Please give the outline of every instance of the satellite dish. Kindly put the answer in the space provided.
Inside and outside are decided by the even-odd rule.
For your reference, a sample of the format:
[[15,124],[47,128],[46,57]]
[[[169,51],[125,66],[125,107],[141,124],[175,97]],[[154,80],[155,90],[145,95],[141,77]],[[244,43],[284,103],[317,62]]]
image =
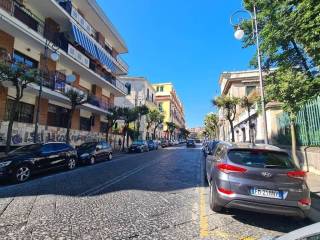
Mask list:
[[66,77],[66,82],[69,84],[73,83],[76,79],[76,76],[73,74],[71,74]]

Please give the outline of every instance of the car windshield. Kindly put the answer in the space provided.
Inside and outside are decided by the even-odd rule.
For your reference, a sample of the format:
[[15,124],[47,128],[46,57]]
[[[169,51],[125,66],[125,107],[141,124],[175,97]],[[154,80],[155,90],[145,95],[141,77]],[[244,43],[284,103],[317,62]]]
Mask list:
[[271,168],[290,169],[295,168],[294,164],[292,160],[288,154],[284,152],[271,151],[267,150],[251,149],[233,149],[228,152],[228,158],[234,163],[250,167],[263,168]]
[[153,144],[154,143],[153,140],[149,140],[148,142],[149,144]]
[[89,142],[88,143],[84,143],[78,147],[80,148],[78,149],[88,149],[93,148],[98,144],[94,142]]
[[188,140],[188,143],[194,143],[194,140]]
[[133,144],[136,145],[140,145],[145,143],[141,140],[137,140],[139,141],[134,141]]
[[31,152],[34,152],[39,151],[42,146],[41,144],[30,144],[32,145],[28,145],[18,148],[15,150],[9,153],[12,154],[24,153],[29,152],[27,153]]

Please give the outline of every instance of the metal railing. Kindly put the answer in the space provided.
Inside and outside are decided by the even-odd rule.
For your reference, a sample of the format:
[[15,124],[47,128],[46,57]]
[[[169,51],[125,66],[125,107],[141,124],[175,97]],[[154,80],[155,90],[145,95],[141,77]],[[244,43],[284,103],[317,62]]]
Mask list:
[[[318,97],[310,101],[299,111],[296,122],[296,129],[297,143],[301,146],[320,146],[320,95]],[[291,144],[290,123],[290,119],[288,113],[282,113],[277,116],[278,131],[278,135],[274,136],[277,141],[286,144]]]
[[90,104],[98,107],[105,110],[109,110],[112,106],[112,104],[111,104],[107,101],[94,95],[88,95],[88,103]]
[[125,72],[128,72],[129,67],[127,63],[125,62],[123,58],[120,57],[122,56],[117,56],[117,59],[116,59],[118,63],[122,66]]
[[40,18],[35,15],[28,9],[22,4],[16,1],[12,0],[0,0],[0,7],[16,18],[22,22],[30,28],[39,33],[42,35],[44,34],[44,23]]

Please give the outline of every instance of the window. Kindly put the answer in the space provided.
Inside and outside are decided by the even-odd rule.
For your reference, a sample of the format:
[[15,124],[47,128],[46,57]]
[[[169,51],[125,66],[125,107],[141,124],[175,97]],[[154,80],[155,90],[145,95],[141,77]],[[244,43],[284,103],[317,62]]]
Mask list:
[[89,131],[90,131],[91,127],[91,122],[90,118],[80,117],[80,130]]
[[151,97],[151,101],[154,102],[154,94],[152,93]]
[[160,89],[158,85],[156,88],[157,93],[158,91],[159,93],[159,89]]
[[164,91],[164,87],[162,86],[160,86],[160,92],[163,92]]
[[147,99],[149,99],[150,95],[149,97],[150,93],[149,89],[147,89],[147,90]]
[[256,87],[257,86],[246,86],[246,96],[249,96],[254,90],[255,92]]
[[35,60],[17,51],[14,51],[14,55],[13,56],[16,62],[19,63],[25,64],[27,66],[31,68],[38,68],[38,62]]
[[55,152],[55,149],[54,144],[45,144],[41,149],[42,152],[46,154],[49,154]]
[[251,167],[262,168],[273,168],[286,169],[290,169],[295,167],[291,159],[287,153],[274,151],[255,149],[236,149],[228,151],[228,158],[233,162],[237,164]]
[[[28,104],[23,102],[19,102],[15,113],[14,120],[14,121],[26,123],[33,123],[34,109],[34,105]],[[10,99],[7,100],[6,113],[6,119],[9,120],[9,117],[13,104],[14,101]]]
[[67,128],[69,115],[68,113],[68,109],[58,106],[50,104],[48,106],[48,117],[47,124],[50,126]]

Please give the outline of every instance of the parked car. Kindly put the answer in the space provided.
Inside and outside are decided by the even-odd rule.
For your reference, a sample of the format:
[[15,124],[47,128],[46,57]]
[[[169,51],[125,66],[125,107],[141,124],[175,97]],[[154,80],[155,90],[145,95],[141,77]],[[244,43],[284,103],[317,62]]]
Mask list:
[[74,169],[77,164],[77,153],[75,149],[71,146],[65,143],[53,142],[55,143],[37,144],[33,144],[21,147],[9,153],[7,156],[0,158],[0,178],[9,178],[19,183],[27,181],[32,175],[38,172],[44,171],[49,169],[61,167],[65,167],[70,170]]
[[154,140],[148,140],[147,142],[149,150],[157,150],[158,148],[158,143]]
[[129,152],[140,152],[140,153],[149,151],[148,144],[146,141],[142,140],[137,140],[139,141],[134,141],[129,148]]
[[169,141],[167,140],[162,140],[161,143],[161,147],[164,148],[168,147],[169,145]]
[[261,213],[278,214],[303,218],[307,216],[311,203],[310,192],[306,183],[306,173],[297,167],[286,151],[270,145],[232,144],[219,142],[214,152],[207,156],[206,165],[206,173],[210,188],[209,200],[210,206],[213,211],[219,211],[223,208],[237,208]]
[[216,147],[219,142],[220,141],[210,141],[206,143],[206,145],[203,150],[204,152],[204,156],[207,157],[208,155],[212,155],[214,152]]
[[77,149],[78,158],[81,163],[91,164],[92,165],[96,163],[98,161],[108,160],[112,160],[112,146],[108,143],[105,141],[101,141],[99,142],[87,142],[80,145]]
[[195,140],[191,139],[188,139],[186,143],[186,146],[189,147],[196,147],[196,145]]

